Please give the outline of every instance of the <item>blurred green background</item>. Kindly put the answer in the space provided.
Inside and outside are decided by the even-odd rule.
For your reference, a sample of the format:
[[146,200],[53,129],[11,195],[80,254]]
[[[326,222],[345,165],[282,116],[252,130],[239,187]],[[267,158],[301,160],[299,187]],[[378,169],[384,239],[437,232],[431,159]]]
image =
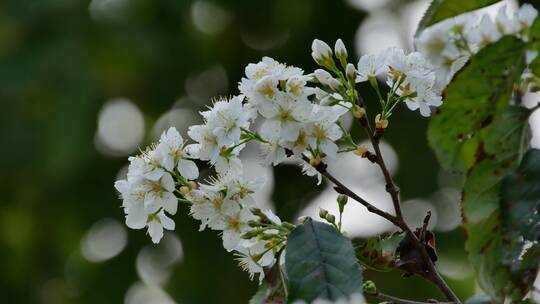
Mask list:
[[[212,231],[198,232],[198,225],[183,208],[175,217],[177,228],[159,247],[152,246],[144,232],[123,229],[123,213],[113,183],[125,168],[127,156],[136,153],[137,147],[150,143],[167,125],[183,128],[194,121],[196,112],[211,102],[211,96],[235,94],[245,65],[267,55],[311,71],[316,67],[310,56],[311,41],[315,38],[333,42],[337,37],[344,40],[354,61],[363,53],[394,45],[410,49],[410,36],[427,1],[295,0],[254,1],[244,0],[215,1],[169,0],[2,0],[0,4],[0,190],[0,295],[3,303],[246,303],[257,287],[237,266],[231,254],[224,251],[219,237]],[[425,139],[427,120],[409,111],[402,111],[391,121],[392,127],[385,138],[397,153],[396,178],[405,200],[423,198],[423,207],[442,208],[439,217],[456,211],[457,194],[452,191],[452,178],[441,173]],[[303,177],[296,166],[284,165],[273,169],[274,190],[271,196],[276,211],[284,219],[294,221],[299,211],[322,191],[311,178]],[[441,270],[462,299],[477,291],[463,251],[463,233],[451,223],[437,234]],[[416,278],[401,278],[400,273],[378,274],[367,271],[366,277],[375,281],[383,292],[413,299],[423,299],[441,296],[435,288]]]

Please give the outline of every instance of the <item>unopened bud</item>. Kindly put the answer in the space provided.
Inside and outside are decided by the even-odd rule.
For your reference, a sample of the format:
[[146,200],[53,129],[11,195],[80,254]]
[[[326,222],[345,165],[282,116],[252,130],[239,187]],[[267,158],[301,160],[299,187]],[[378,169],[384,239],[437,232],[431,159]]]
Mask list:
[[337,199],[338,204],[340,213],[343,213],[344,207],[347,203],[348,199],[348,196],[343,194],[340,194]]
[[318,69],[314,71],[314,75],[317,80],[318,81],[322,84],[328,86],[330,86],[330,79],[334,79],[333,78],[330,73],[325,70],[321,69]]
[[332,78],[329,80],[329,84],[328,84],[332,90],[337,91],[339,91],[343,86],[343,84],[338,80],[334,78]]
[[198,188],[198,184],[194,181],[189,181],[187,184],[190,190],[193,190]]
[[315,157],[311,159],[310,160],[310,165],[311,165],[315,167],[319,165],[321,163],[322,159],[318,156]]
[[190,188],[187,186],[181,186],[179,190],[181,194],[185,195],[186,194],[190,192]]
[[335,52],[336,57],[338,58],[342,66],[345,67],[347,64],[347,56],[348,56],[346,48],[342,40],[340,39],[338,39],[335,44],[334,50]]
[[245,239],[250,239],[256,237],[263,232],[263,230],[257,229],[246,232],[240,236],[242,237],[240,238]]
[[328,211],[324,209],[320,208],[319,213],[319,217],[323,219],[326,219],[327,214],[328,216]]
[[329,222],[333,224],[335,223],[335,219],[336,219],[334,215],[330,214],[327,214],[325,219]]
[[354,151],[353,153],[359,156],[365,157],[363,156],[367,155],[365,154],[368,153],[368,149],[362,145],[358,145]]
[[274,234],[264,234],[259,238],[262,240],[267,240],[265,241],[273,239],[277,236]]
[[258,217],[263,221],[268,221],[268,217],[263,213],[261,209],[257,208],[251,208],[251,210],[252,214]]
[[260,227],[264,225],[261,222],[253,220],[251,220],[247,222],[248,226],[254,228]]
[[377,114],[375,120],[375,125],[376,129],[383,129],[383,130],[387,128],[389,123],[387,119],[382,119],[381,121],[381,114]]
[[354,65],[350,63],[348,63],[346,67],[346,76],[349,81],[354,82],[356,81],[357,71]]
[[334,61],[332,57],[333,55],[332,50],[329,46],[329,45],[322,41],[318,39],[314,39],[312,45],[312,56],[313,58],[319,65],[324,66],[329,68],[335,65]]
[[363,283],[363,291],[365,294],[372,295],[377,295],[377,289],[375,283],[372,281],[369,280]]
[[337,39],[334,50],[335,50],[336,57],[340,58],[341,57],[347,58],[348,54],[347,55],[347,50],[342,40],[341,39]]
[[365,108],[361,107],[357,105],[354,105],[353,112],[352,112],[354,117],[358,119],[359,119],[363,118],[366,114],[366,112]]
[[288,222],[282,222],[282,226],[287,229],[291,231],[295,229],[297,227],[293,224]]

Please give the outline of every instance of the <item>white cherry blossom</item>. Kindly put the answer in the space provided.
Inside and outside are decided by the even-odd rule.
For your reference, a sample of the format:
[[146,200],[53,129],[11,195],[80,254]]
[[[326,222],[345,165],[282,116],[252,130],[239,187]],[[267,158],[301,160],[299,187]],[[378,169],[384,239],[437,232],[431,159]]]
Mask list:
[[153,214],[148,217],[147,228],[148,226],[148,233],[150,236],[153,243],[158,243],[162,238],[164,233],[164,229],[169,230],[175,230],[175,224],[173,220],[168,217],[162,210],[156,214]]
[[156,148],[155,153],[162,167],[169,171],[173,170],[176,165],[179,174],[187,179],[192,180],[197,178],[199,174],[198,168],[194,162],[190,160],[191,156],[184,149],[184,142],[182,137],[173,126],[161,134],[159,145]]

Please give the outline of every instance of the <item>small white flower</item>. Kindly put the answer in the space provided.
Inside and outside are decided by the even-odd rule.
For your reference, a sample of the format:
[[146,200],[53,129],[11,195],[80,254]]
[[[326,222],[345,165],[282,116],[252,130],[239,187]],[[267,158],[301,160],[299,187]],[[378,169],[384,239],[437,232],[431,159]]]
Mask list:
[[507,13],[507,7],[508,6],[504,5],[498,9],[494,22],[499,33],[502,35],[515,33],[516,30],[513,21],[509,17]]
[[162,238],[164,233],[163,229],[171,230],[175,230],[175,225],[174,221],[165,214],[163,210],[162,210],[156,214],[153,214],[148,217],[147,228],[148,226],[148,233],[152,240],[152,242],[157,244]]
[[260,143],[260,153],[263,158],[262,163],[265,165],[277,165],[285,160],[287,157],[285,150],[285,148],[278,143],[278,136],[272,137],[265,137],[266,143]]
[[253,120],[256,114],[252,108],[243,105],[243,97],[235,96],[228,100],[226,99],[221,99],[215,102],[212,108],[208,111],[202,112],[201,114],[204,118],[208,127],[216,137],[219,146],[225,146],[240,143],[241,129],[248,129],[251,121]]
[[157,211],[160,207],[155,205],[149,206],[145,206],[144,202],[147,191],[138,185],[140,182],[136,183],[132,183],[125,180],[120,180],[115,182],[115,187],[120,193],[123,200],[122,206],[126,215],[126,225],[132,229],[141,229],[145,226],[148,215]]
[[127,176],[129,181],[136,181],[142,179],[158,180],[164,174],[164,169],[162,168],[154,150],[149,150],[140,155],[141,156],[129,157],[128,159],[130,163]]
[[530,27],[538,15],[538,11],[530,4],[527,3],[522,5],[516,13],[514,17],[514,28],[519,32],[520,32],[524,31]]
[[166,131],[162,133],[159,144],[156,148],[156,155],[159,160],[161,165],[168,171],[172,171],[175,166],[180,174],[187,179],[192,180],[197,178],[199,174],[198,168],[193,161],[188,159],[189,155],[184,149],[184,142],[182,137],[173,126]]
[[144,202],[145,208],[156,209],[162,208],[166,211],[171,214],[175,215],[177,210],[178,204],[178,200],[174,194],[175,187],[175,183],[172,177],[169,173],[164,173],[160,179],[156,181],[149,180],[142,182],[140,186],[141,190],[146,191]]
[[201,231],[208,227],[213,230],[223,230],[226,224],[225,221],[224,214],[232,214],[239,211],[241,208],[237,201],[229,199],[225,195],[226,189],[221,185],[209,185],[201,184],[199,188],[188,193],[185,197],[192,203],[191,208],[191,216],[201,222],[200,229]]
[[275,253],[274,250],[267,248],[267,241],[259,240],[253,244],[246,247],[239,247],[236,249],[237,253],[237,259],[241,268],[249,273],[250,279],[253,280],[254,276],[258,274],[259,283],[261,283],[265,276],[263,267],[269,267],[274,264],[276,260],[274,257]]
[[261,135],[265,138],[278,138],[281,140],[290,141],[294,141],[298,136],[301,125],[310,116],[312,109],[312,104],[307,100],[296,100],[287,94],[281,94],[273,103],[261,105],[259,110],[262,116],[266,118],[261,127]]
[[251,212],[248,208],[243,208],[239,210],[229,210],[223,214],[224,218],[225,226],[222,233],[223,245],[226,250],[230,252],[238,246],[241,241],[241,235],[251,229],[247,223],[251,220],[255,220],[256,218]]
[[367,81],[371,77],[375,77],[386,72],[385,60],[384,56],[380,55],[366,54],[368,55],[363,55],[360,59],[358,63],[357,70],[358,76],[356,80],[357,83]]
[[484,15],[478,24],[470,29],[465,34],[467,41],[471,44],[479,45],[481,47],[485,46],[491,43],[495,42],[500,39],[501,33],[497,30],[497,26],[492,20],[489,15]]
[[334,106],[328,107],[316,106],[311,119],[312,123],[306,128],[308,145],[313,149],[324,153],[326,159],[333,159],[337,156],[338,146],[334,143],[344,135],[341,129],[336,123],[340,116],[347,112],[348,109],[338,105]]
[[189,127],[188,134],[197,144],[192,144],[187,146],[186,148],[189,153],[195,157],[201,160],[208,160],[213,159],[220,154],[220,148],[218,144],[218,138],[207,125],[194,125]]

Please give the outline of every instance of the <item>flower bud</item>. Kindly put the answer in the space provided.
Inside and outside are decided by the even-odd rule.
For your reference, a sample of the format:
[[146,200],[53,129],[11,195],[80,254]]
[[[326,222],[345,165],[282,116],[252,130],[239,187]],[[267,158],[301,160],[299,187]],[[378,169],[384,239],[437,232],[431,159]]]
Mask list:
[[247,222],[248,226],[254,228],[261,227],[264,225],[261,222],[253,220],[251,220]]
[[375,119],[375,123],[376,129],[383,130],[387,128],[389,123],[387,119],[382,119],[381,121],[381,114],[377,114]]
[[333,55],[332,50],[329,46],[328,44],[323,41],[318,39],[314,39],[312,43],[312,52],[314,56],[314,58],[321,59],[325,58],[330,57]]
[[353,112],[352,110],[353,116],[358,119],[359,119],[363,118],[366,114],[366,110],[364,108],[357,105],[354,105],[353,108]]
[[314,39],[312,45],[312,56],[315,61],[320,65],[323,66],[330,68],[334,66],[335,65],[334,61],[332,57],[333,55],[332,50],[329,46],[329,45],[322,41],[318,39]]
[[282,226],[285,228],[291,231],[295,229],[296,227],[295,225],[288,222],[284,222],[283,221]]
[[181,194],[185,195],[186,194],[190,192],[190,188],[187,186],[181,186],[179,190]]
[[198,188],[198,184],[194,181],[189,181],[187,184],[190,190],[193,190]]
[[341,60],[346,60],[348,55],[347,52],[346,48],[342,40],[340,39],[338,39],[335,44],[335,49],[334,47],[335,53],[337,58]]
[[263,230],[256,229],[254,230],[252,230],[245,233],[240,236],[243,239],[250,239],[258,236],[262,231]]
[[314,167],[319,165],[321,163],[322,159],[318,156],[315,157],[311,159],[310,160],[310,165],[314,166]]
[[372,281],[368,280],[363,283],[363,291],[365,294],[372,295],[376,295],[377,293],[377,289],[375,283]]
[[336,219],[334,215],[330,214],[327,214],[325,219],[330,223],[334,224],[335,223],[335,219]]
[[334,78],[331,78],[329,81],[329,85],[331,89],[335,91],[339,91],[342,87],[343,89],[343,84],[341,82]]
[[346,67],[346,76],[348,80],[354,83],[356,81],[357,71],[354,65],[350,63],[348,63]]
[[343,194],[340,194],[337,199],[338,204],[340,213],[343,213],[344,207],[347,203],[348,199],[348,196]]
[[330,86],[330,79],[334,79],[333,78],[330,73],[325,70],[321,69],[317,69],[314,73],[315,78],[322,84],[328,86]]
[[324,209],[320,208],[319,213],[319,217],[323,219],[326,219],[327,214],[328,216],[328,211]]
[[263,221],[269,221],[268,217],[263,213],[261,209],[257,208],[251,208],[251,213],[256,216],[260,218],[262,222]]
[[368,149],[364,146],[360,145],[358,145],[354,151],[353,153],[359,156],[365,157],[363,156],[367,155],[365,154],[368,153]]

